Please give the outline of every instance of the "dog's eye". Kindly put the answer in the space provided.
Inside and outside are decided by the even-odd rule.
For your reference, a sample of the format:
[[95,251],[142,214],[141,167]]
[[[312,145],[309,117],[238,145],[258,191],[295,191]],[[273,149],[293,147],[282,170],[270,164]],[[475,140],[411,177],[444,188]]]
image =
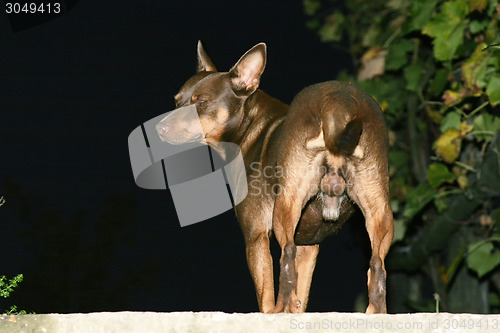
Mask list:
[[208,104],[209,100],[204,98],[199,98],[196,100],[196,104],[198,107],[205,108],[209,105]]

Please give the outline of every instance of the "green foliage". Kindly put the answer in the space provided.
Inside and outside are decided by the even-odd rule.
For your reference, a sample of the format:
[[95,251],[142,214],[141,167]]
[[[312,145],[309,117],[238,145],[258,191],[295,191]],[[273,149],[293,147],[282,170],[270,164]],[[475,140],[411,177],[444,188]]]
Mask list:
[[[0,275],[0,297],[6,298],[9,297],[14,290],[23,280],[23,274],[19,274],[9,280],[5,275]],[[25,310],[18,311],[17,305],[12,305],[9,310],[6,311],[6,314],[26,314]],[[0,207],[4,205],[6,201],[2,195],[0,198]]]
[[496,268],[500,266],[500,251],[495,247],[496,243],[500,243],[500,219],[500,210],[498,209],[493,211],[490,216],[482,216],[482,224],[485,224],[496,227],[491,237],[486,238],[471,244],[468,247],[467,263],[468,267],[477,273],[479,278],[491,273]]
[[430,202],[436,197],[437,191],[430,186],[426,183],[422,183],[417,186],[410,191],[407,195],[408,202],[405,206],[404,210],[403,215],[407,220],[411,219],[418,213]]
[[422,33],[433,37],[434,55],[436,60],[443,61],[457,58],[459,55],[457,51],[459,47],[463,44],[464,38],[464,34],[467,23],[466,16],[468,12],[468,6],[466,0],[457,0],[455,1],[446,1],[441,7],[441,11],[432,17],[423,28]]
[[427,174],[429,183],[432,187],[436,188],[440,186],[444,183],[452,183],[459,176],[447,169],[447,166],[441,163],[433,163],[428,167]]
[[408,22],[405,26],[406,32],[421,31],[426,25],[429,20],[430,20],[438,2],[437,0],[418,0],[412,2],[412,5],[409,14]]
[[23,276],[24,275],[20,274],[11,279],[7,279],[7,277],[2,275],[1,277],[0,275],[0,296],[6,298],[10,296],[10,295],[18,285],[23,280]]
[[[5,276],[4,275],[0,276],[0,297],[6,298],[9,297],[14,290],[23,280],[23,276],[22,274],[18,274],[18,275],[10,279],[9,279]],[[13,314],[15,313],[20,314],[24,314],[27,312],[23,310],[19,311],[18,310],[17,306],[13,305],[12,305],[8,311],[5,313],[9,314]]]
[[488,96],[492,105],[495,105],[500,103],[500,75],[496,75],[491,77],[488,83],[486,93]]
[[[493,216],[499,203],[496,189],[500,187],[500,172],[493,172],[500,167],[500,141],[496,140],[500,127],[499,109],[500,101],[500,51],[499,22],[500,5],[498,0],[350,0],[342,7],[336,0],[304,0],[305,13],[308,17],[307,26],[316,31],[323,42],[335,44],[348,51],[353,61],[355,73],[342,73],[342,79],[354,81],[377,100],[384,111],[389,129],[390,143],[391,202],[395,216],[395,242],[388,259],[388,269],[409,270],[417,269],[433,281],[433,287],[442,297],[442,308],[446,311],[465,311],[455,300],[465,296],[455,291],[463,284],[475,284],[468,296],[475,299],[472,290],[483,288],[482,284],[487,278],[496,287],[492,292],[499,300],[500,274],[494,270],[500,266],[500,248],[496,236],[500,231],[500,223],[493,223]],[[459,231],[467,247],[457,245],[453,238]],[[486,156],[494,155],[486,167]],[[405,252],[418,257],[406,258]],[[437,235],[433,230],[442,230]],[[390,261],[399,263],[392,266]]]
[[491,114],[485,113],[480,115],[475,118],[473,123],[474,127],[474,133],[476,140],[481,141],[492,141],[493,137],[498,131],[500,128],[500,118],[492,116]]
[[494,246],[493,242],[478,241],[480,242],[469,245],[469,252],[467,258],[467,264],[472,270],[476,271],[480,279],[481,278],[488,273],[489,273],[499,265],[500,265],[500,251],[494,250]]

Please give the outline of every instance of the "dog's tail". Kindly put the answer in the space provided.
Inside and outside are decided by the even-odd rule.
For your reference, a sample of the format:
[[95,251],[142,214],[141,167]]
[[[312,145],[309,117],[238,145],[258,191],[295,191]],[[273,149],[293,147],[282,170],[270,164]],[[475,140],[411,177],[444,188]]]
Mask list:
[[359,107],[357,100],[353,98],[350,94],[342,91],[336,91],[326,96],[322,102],[321,108],[322,126],[324,134],[325,145],[330,152],[336,155],[351,156],[359,142],[363,128],[363,121],[352,111]]

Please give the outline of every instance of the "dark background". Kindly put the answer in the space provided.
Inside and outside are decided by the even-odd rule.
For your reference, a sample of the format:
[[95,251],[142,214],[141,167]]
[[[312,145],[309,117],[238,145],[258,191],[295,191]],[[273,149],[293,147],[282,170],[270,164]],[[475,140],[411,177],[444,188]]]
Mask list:
[[[127,310],[252,312],[258,309],[252,282],[247,269],[243,239],[233,212],[227,212],[208,221],[180,228],[169,191],[143,190],[135,185],[130,165],[127,143],[128,134],[143,122],[174,108],[172,95],[196,70],[196,44],[199,38],[220,70],[228,70],[243,53],[258,42],[266,42],[268,47],[267,67],[261,82],[263,91],[288,103],[299,90],[312,83],[334,79],[338,71],[349,65],[347,56],[321,43],[315,34],[307,30],[301,2],[275,1],[126,1],[74,0],[63,3],[66,12],[51,20],[46,17],[7,16],[1,1],[0,28],[0,193],[7,201],[0,209],[0,275],[24,274],[24,281],[9,299],[0,300],[0,313],[14,303],[21,309],[38,312],[78,312]],[[322,243],[313,281],[308,311],[353,311],[356,298],[366,292],[366,272],[369,246],[362,220],[359,215],[336,237]],[[273,250],[278,260],[279,250],[276,245]]]

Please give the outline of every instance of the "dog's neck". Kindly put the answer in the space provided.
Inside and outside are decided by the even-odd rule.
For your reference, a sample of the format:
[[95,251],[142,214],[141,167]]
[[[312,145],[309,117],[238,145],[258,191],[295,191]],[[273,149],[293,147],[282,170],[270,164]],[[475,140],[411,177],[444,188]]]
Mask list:
[[238,128],[232,135],[231,141],[239,145],[245,156],[245,151],[255,144],[256,141],[272,134],[277,125],[281,124],[287,113],[289,107],[282,102],[268,95],[261,90],[258,90],[246,100],[242,108],[243,119]]
[[[229,142],[237,145],[241,151],[246,163],[250,163],[260,158],[260,156],[254,156],[249,151],[255,151],[257,147],[267,146],[269,139],[287,115],[288,105],[268,95],[260,90],[258,90],[250,96],[249,96],[243,105],[240,114],[241,119],[238,124],[223,135],[222,142]],[[224,160],[230,160],[234,154],[234,149],[229,145],[221,144],[212,142],[210,145]]]

